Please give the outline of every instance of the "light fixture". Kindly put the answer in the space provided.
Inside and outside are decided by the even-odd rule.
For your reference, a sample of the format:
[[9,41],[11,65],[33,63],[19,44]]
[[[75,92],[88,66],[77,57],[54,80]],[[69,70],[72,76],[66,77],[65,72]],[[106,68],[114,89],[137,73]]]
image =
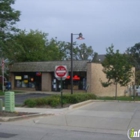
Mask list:
[[79,33],[79,37],[77,39],[81,40],[85,39],[85,37],[84,39],[82,33]]

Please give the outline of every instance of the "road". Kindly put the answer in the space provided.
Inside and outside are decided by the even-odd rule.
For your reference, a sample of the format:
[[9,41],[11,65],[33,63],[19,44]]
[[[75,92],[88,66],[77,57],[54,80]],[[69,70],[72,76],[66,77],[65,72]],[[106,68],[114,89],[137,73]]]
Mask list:
[[33,124],[27,125],[27,124],[25,125],[21,124],[20,126],[18,123],[18,125],[14,123],[15,124],[11,123],[13,124],[4,124],[0,125],[0,140],[128,140],[125,135],[119,134],[112,134],[102,133],[83,131],[79,130],[75,130],[64,128],[63,129],[61,128],[56,127],[56,128],[49,126],[51,127],[46,126],[42,126]]
[[[24,94],[15,94],[15,104],[18,105],[23,105],[23,104],[26,99],[33,98],[37,98],[50,96],[52,94],[38,93],[28,93]],[[1,100],[2,98],[4,102],[4,97],[0,97]]]
[[[4,136],[10,137],[6,139],[8,140],[80,140],[128,140],[127,133],[128,129],[134,128],[135,130],[139,130],[140,128],[140,103],[130,102],[119,102],[114,101],[110,102],[94,102],[88,105],[75,109],[70,110],[68,109],[63,112],[59,113],[54,114],[56,115],[50,116],[45,116],[23,120],[20,120],[12,122],[7,122],[1,123],[0,128],[0,140],[5,140]],[[140,138],[132,138],[132,140],[139,140]]]

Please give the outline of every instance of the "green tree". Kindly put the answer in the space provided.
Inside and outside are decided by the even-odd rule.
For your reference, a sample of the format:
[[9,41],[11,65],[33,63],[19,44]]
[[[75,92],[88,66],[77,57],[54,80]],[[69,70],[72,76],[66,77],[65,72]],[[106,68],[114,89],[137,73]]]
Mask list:
[[93,57],[92,62],[97,63],[101,63],[101,61],[102,60],[98,59],[98,54],[99,53],[95,52]]
[[137,66],[140,66],[140,43],[136,43],[135,45],[131,47],[126,50],[127,54],[129,54],[130,55],[132,60],[131,60],[134,64],[135,62]]
[[17,34],[15,34],[13,38],[6,41],[6,45],[7,46],[3,47],[3,51],[5,55],[10,61],[15,62],[19,62],[36,61],[43,61],[56,60],[60,60],[62,56],[61,55],[58,47],[53,38],[52,40],[51,38],[50,42],[47,38],[48,34],[42,32],[37,30],[36,31],[30,30],[30,32],[22,31],[21,31]]
[[11,37],[13,33],[14,32],[19,31],[13,26],[15,25],[17,21],[19,21],[20,12],[15,10],[10,6],[15,3],[15,0],[1,0],[0,3],[0,46],[1,46],[5,45],[5,41],[7,38],[11,38]]
[[88,46],[84,43],[80,45],[75,48],[74,49],[74,58],[77,60],[92,60],[93,56],[94,56],[94,52],[92,48],[92,46]]
[[129,58],[128,55],[124,54],[120,54],[118,49],[117,51],[116,49],[116,52],[114,52],[114,47],[112,46],[106,49],[107,53],[105,56],[106,56],[104,61],[102,62],[103,70],[103,72],[106,74],[106,78],[109,80],[106,82],[102,82],[101,80],[102,86],[107,87],[112,84],[115,84],[115,100],[117,96],[117,85],[120,84],[121,86],[125,86],[126,85],[131,81],[132,71],[132,66],[129,62]]
[[[3,57],[7,58],[4,56],[3,49],[6,45],[7,44],[5,44],[8,39],[12,38],[13,33],[18,32],[18,30],[15,26],[16,22],[20,21],[19,20],[20,15],[20,11],[15,10],[11,7],[13,3],[14,5],[15,1],[16,0],[0,0],[0,55],[2,59],[2,57],[5,58]],[[7,69],[6,64],[5,62],[5,74],[4,74],[6,77],[7,71],[6,73]],[[0,61],[1,63],[1,59]]]
[[[70,60],[71,59],[71,43],[68,43],[63,41],[63,42],[60,41],[60,42],[59,41],[57,45],[58,45],[60,52],[62,52],[63,53],[63,57],[62,60]],[[74,47],[73,47],[73,55],[75,53],[75,50]],[[73,43],[73,46],[76,44],[76,42]],[[59,44],[59,45],[58,44]]]
[[[92,60],[94,55],[94,52],[91,46],[88,46],[84,43],[78,46],[77,47],[76,42],[73,42],[73,59],[76,60]],[[63,59],[64,60],[70,60],[71,58],[71,43],[69,43],[63,42],[63,47],[61,43],[61,49],[60,49],[63,53],[64,54]]]
[[46,49],[47,53],[46,51],[47,56],[47,60],[63,60],[63,58],[65,55],[63,51],[60,49],[64,46],[64,42],[58,41],[57,40],[52,38],[49,42],[46,47],[47,51]]
[[135,45],[127,49],[126,52],[129,56],[130,57],[130,61],[135,68],[136,68],[135,82],[138,86],[140,83],[140,43],[136,43]]

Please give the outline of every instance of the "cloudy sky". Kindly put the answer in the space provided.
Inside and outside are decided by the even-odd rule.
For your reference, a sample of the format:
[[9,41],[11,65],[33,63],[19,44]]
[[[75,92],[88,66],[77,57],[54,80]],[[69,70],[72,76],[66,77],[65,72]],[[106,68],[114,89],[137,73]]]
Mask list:
[[53,38],[57,37],[57,40],[62,41],[70,42],[70,33],[78,34],[81,32],[86,39],[81,41],[75,39],[79,36],[74,35],[73,40],[77,42],[77,44],[85,43],[88,46],[92,46],[94,51],[100,54],[106,54],[106,48],[112,45],[113,43],[115,50],[118,49],[123,53],[128,47],[132,47],[136,43],[140,42],[140,0],[16,0],[14,5],[14,9],[21,11],[20,23],[18,21],[17,27],[21,29],[25,29],[28,31],[31,29],[35,30],[37,29],[49,34],[49,38]]

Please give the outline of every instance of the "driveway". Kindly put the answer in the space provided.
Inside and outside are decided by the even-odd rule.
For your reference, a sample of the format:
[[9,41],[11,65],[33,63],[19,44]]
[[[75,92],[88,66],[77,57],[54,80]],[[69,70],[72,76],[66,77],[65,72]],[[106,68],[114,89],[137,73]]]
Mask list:
[[[23,105],[23,104],[26,99],[33,98],[37,98],[50,96],[52,94],[40,93],[28,93],[24,94],[15,94],[15,104],[18,105]],[[0,97],[1,100],[2,98],[4,102],[4,97]]]
[[79,109],[70,110],[67,112],[62,114],[58,114],[58,115],[45,118],[43,118],[39,120],[39,124],[53,125],[58,126],[64,126],[78,128],[82,128],[89,129],[95,132],[108,133],[119,134],[123,134],[126,138],[127,131],[132,128],[136,129],[134,130],[139,130],[140,128],[140,103],[132,102],[120,102],[116,101],[110,102],[104,102],[100,101],[102,102],[95,102],[91,103],[88,105],[78,108]]

